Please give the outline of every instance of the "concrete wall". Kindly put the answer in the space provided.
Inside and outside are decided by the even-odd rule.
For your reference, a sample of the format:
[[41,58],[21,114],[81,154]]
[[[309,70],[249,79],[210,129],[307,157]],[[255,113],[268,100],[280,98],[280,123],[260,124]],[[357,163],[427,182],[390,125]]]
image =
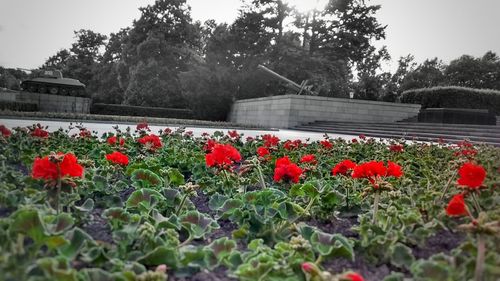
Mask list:
[[332,121],[365,122],[379,123],[384,122],[394,122],[412,117],[417,116],[421,106],[413,104],[390,103],[384,102],[322,97],[314,96],[285,95],[236,101],[233,105],[229,116],[228,121],[244,124],[251,124],[279,128],[290,128],[298,125],[316,121]]
[[0,100],[9,101],[15,101],[18,99],[19,93],[20,92],[8,90],[4,90],[0,89]]
[[66,96],[55,95],[34,93],[28,92],[20,92],[17,100],[20,101],[36,103],[38,106],[39,111],[46,112],[60,112],[83,113],[90,113],[91,99],[87,98]]

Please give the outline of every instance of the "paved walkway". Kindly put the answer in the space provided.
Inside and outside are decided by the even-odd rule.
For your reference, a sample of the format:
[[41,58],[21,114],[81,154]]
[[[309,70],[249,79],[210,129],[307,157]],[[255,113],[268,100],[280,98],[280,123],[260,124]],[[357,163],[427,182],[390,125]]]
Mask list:
[[[294,130],[236,130],[240,133],[244,134],[243,139],[249,136],[254,137],[265,134],[271,134],[276,136],[283,140],[293,140],[297,139],[315,141],[324,139],[324,133],[319,133]],[[49,126],[48,131],[55,131],[60,128],[64,129],[68,129],[71,123],[67,121],[57,121],[17,119],[0,118],[0,124],[2,124],[9,128],[30,126],[39,123],[43,126]],[[96,131],[99,137],[106,132],[114,131],[113,127],[117,124],[100,122],[82,122],[83,126],[92,131]],[[218,128],[213,128],[191,127],[187,126],[185,131],[192,131],[195,136],[201,136],[204,132],[212,134],[216,131],[222,131],[227,134],[228,129]],[[328,134],[332,138],[341,138],[349,140],[358,136],[339,134]],[[173,126],[150,126],[151,131],[155,133],[168,127],[174,130],[178,128]],[[128,126],[134,132],[136,124],[120,124],[118,125],[121,130],[125,130]],[[74,129],[69,133],[76,133],[79,129]]]

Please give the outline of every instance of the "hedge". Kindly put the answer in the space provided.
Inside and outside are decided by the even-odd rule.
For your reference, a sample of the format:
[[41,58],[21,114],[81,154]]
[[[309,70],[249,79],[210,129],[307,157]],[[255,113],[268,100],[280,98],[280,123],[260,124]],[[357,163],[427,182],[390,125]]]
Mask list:
[[402,93],[401,98],[401,103],[413,103],[422,105],[422,108],[457,108],[480,109],[487,109],[500,116],[500,91],[487,89],[479,89],[451,86],[445,86],[443,87],[437,87],[407,90]]
[[96,103],[91,106],[90,114],[110,115],[129,116],[153,117],[166,118],[170,118],[187,119],[192,118],[192,112],[187,109],[166,108],[152,107],[146,107],[134,106],[111,104]]
[[0,100],[0,110],[21,111],[27,112],[32,111],[38,111],[38,107],[36,103],[25,102],[13,101]]

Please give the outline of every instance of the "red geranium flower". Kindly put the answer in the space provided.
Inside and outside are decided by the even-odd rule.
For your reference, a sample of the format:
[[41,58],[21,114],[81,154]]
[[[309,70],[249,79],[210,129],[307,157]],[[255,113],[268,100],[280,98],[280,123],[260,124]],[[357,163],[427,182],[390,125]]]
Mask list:
[[355,281],[364,281],[364,279],[360,274],[353,272],[345,274],[341,280],[346,279],[344,280]]
[[346,159],[339,163],[333,168],[332,169],[332,173],[334,176],[338,174],[347,175],[348,172],[356,167],[356,163],[355,163],[348,159]]
[[403,152],[404,148],[403,145],[399,144],[393,144],[389,147],[390,151],[395,152]]
[[387,167],[387,176],[390,176],[398,178],[402,176],[403,174],[402,169],[401,171],[401,166],[393,162],[389,161],[388,160]]
[[447,208],[446,209],[446,214],[449,216],[461,216],[468,215],[468,209],[465,203],[463,194],[458,194],[454,196],[453,197],[448,204]]
[[237,139],[241,138],[240,137],[239,133],[235,130],[231,131],[228,131],[228,136],[229,134],[230,138]]
[[217,144],[213,147],[212,151],[205,156],[206,164],[209,167],[216,167],[224,169],[229,169],[231,165],[235,162],[241,161],[241,155],[238,150],[229,144]]
[[308,155],[304,155],[300,160],[301,163],[308,163],[313,164],[317,163],[317,161],[315,155],[309,154]]
[[211,152],[213,148],[217,143],[217,141],[213,139],[208,139],[204,146],[203,145],[203,149],[207,152]]
[[[77,159],[75,155],[71,153],[64,154],[59,152],[56,157],[48,156],[43,157],[45,158],[35,158],[32,168],[32,178],[37,179],[56,180],[60,177],[82,177],[84,170],[82,166],[77,163]],[[62,158],[62,161],[58,160],[54,160],[57,156]]]
[[12,134],[10,130],[6,127],[4,125],[0,125],[0,132],[4,137],[8,137]]
[[264,157],[270,154],[270,151],[265,147],[261,147],[257,148],[257,155],[261,157]]
[[267,135],[263,135],[262,138],[264,141],[264,146],[266,147],[270,147],[277,146],[280,140],[279,138],[273,135],[265,134]]
[[462,186],[466,186],[473,189],[477,189],[482,185],[484,180],[486,176],[486,172],[484,168],[480,165],[476,165],[470,162],[469,162],[462,165],[458,172],[460,176],[457,183]]
[[148,122],[140,122],[142,123],[138,123],[136,127],[137,132],[138,131],[145,130],[150,131],[149,127],[147,123]]
[[85,129],[80,129],[79,136],[81,138],[88,138],[92,137],[92,133],[89,130]]
[[163,130],[163,134],[166,135],[168,135],[172,133],[172,130],[170,128],[166,128]]
[[354,138],[350,141],[353,143],[358,143],[358,140],[355,138]]
[[321,144],[323,148],[327,149],[331,149],[333,146],[333,144],[328,140],[322,140],[324,141],[320,141],[320,145]]
[[299,180],[300,175],[302,174],[303,170],[295,164],[291,162],[287,156],[286,156],[276,160],[275,168],[274,173],[274,181],[279,182],[282,180],[289,180],[295,183],[297,183]]
[[154,150],[162,147],[162,143],[160,137],[154,134],[150,134],[152,135],[147,135],[139,139],[138,142],[144,145],[150,149]]
[[[116,136],[112,136],[107,139],[107,142],[108,144],[113,146],[114,145],[117,143],[118,139]],[[125,144],[125,140],[122,138],[120,138],[119,141],[120,146],[123,146]]]
[[32,136],[42,138],[47,138],[49,135],[50,134],[46,131],[42,129],[37,127],[37,128],[34,129],[31,133]]
[[129,161],[129,160],[128,156],[120,152],[114,152],[110,154],[108,154],[105,156],[108,161],[124,166],[128,165]]
[[364,134],[360,134],[359,137],[360,139],[365,140],[366,140],[366,136]]
[[284,148],[288,150],[290,150],[300,148],[302,141],[300,140],[293,140],[295,141],[287,140],[283,145]]

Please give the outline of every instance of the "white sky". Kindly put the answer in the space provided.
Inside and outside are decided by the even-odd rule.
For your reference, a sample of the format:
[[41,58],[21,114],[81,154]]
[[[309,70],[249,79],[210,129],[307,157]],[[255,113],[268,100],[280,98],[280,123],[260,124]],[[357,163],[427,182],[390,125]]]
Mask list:
[[[383,5],[378,15],[379,22],[387,25],[387,39],[376,46],[387,45],[395,65],[398,57],[411,53],[420,62],[428,58],[438,57],[446,62],[463,54],[480,56],[490,49],[500,55],[500,0],[374,0],[366,2]],[[47,58],[63,48],[69,48],[74,41],[73,30],[88,29],[108,35],[130,25],[140,14],[137,8],[155,2],[152,0],[0,0],[0,66],[8,67],[35,68],[42,65]],[[237,11],[241,4],[240,0],[187,0],[192,9],[192,18],[203,21],[212,18],[219,22],[232,22],[237,15]],[[316,0],[289,0],[303,7],[315,4]]]

